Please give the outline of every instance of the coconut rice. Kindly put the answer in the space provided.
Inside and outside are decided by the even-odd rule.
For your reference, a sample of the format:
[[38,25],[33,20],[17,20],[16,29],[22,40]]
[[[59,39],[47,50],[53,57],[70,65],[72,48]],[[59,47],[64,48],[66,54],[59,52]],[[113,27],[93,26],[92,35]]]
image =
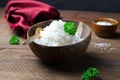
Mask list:
[[74,44],[81,41],[83,39],[81,39],[79,35],[78,37],[77,31],[75,35],[71,35],[67,33],[64,31],[64,27],[63,27],[65,23],[64,21],[60,20],[55,20],[51,22],[49,26],[45,26],[47,27],[43,28],[43,31],[40,31],[40,34],[41,38],[39,39],[35,39],[34,42],[41,45],[50,46],[62,46]]

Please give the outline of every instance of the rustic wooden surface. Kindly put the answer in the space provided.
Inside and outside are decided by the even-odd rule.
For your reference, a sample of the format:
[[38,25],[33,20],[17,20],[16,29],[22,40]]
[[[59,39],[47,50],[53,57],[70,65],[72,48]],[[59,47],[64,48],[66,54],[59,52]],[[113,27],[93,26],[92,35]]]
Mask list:
[[[99,75],[97,80],[120,80],[120,25],[118,26],[117,31],[116,37],[111,39],[106,39],[97,37],[94,33],[94,31],[92,31],[92,39],[90,44],[87,50],[83,56],[81,56],[80,60],[76,61],[75,63],[63,64],[58,64],[50,65],[41,63],[41,62],[31,51],[28,46],[22,44],[25,39],[21,38],[20,39],[20,44],[18,45],[9,45],[9,43],[8,42],[11,36],[14,35],[10,29],[9,29],[8,25],[5,20],[4,15],[4,8],[0,8],[0,80],[81,80],[81,78],[80,78],[83,71],[90,67],[95,67],[99,69],[100,71],[100,75]],[[74,11],[60,10],[61,16],[66,19],[69,19],[80,20],[88,24],[91,28],[92,29],[91,21],[96,18],[101,17],[110,17],[118,20],[119,22],[120,20],[120,14],[118,13],[108,13],[92,12]]]

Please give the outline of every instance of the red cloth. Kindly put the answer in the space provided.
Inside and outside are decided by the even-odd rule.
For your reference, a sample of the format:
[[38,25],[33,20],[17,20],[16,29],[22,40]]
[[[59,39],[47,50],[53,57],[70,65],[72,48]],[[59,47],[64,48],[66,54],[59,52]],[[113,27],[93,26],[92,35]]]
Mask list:
[[50,19],[54,19],[59,18],[60,15],[56,8],[55,8],[52,6],[45,3],[33,0],[10,0],[7,4],[5,10],[5,17],[10,27],[13,31],[15,31],[23,37],[26,38],[26,35],[27,31],[30,27],[32,25],[38,22]]

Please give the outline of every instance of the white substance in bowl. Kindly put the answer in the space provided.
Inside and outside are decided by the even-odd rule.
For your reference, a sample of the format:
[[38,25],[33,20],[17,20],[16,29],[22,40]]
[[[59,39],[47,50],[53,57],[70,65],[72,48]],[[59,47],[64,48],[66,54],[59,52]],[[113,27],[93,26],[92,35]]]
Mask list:
[[101,21],[96,22],[96,25],[101,25],[108,26],[113,25],[109,22]]
[[34,41],[35,43],[47,46],[61,46],[73,44],[81,41],[82,39],[81,40],[80,36],[78,36],[77,32],[75,35],[71,35],[67,33],[64,32],[64,27],[63,27],[65,23],[64,21],[60,20],[56,21],[58,20],[54,20],[53,23],[52,21],[50,25],[45,27],[43,30],[43,31],[40,32],[40,34],[41,38],[39,39],[35,39]]

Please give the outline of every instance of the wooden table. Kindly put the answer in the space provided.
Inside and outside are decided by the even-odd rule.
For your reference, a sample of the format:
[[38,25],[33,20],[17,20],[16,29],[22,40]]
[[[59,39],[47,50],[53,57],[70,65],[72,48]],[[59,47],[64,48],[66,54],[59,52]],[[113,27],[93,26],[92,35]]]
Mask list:
[[[117,37],[112,39],[106,39],[97,37],[94,33],[94,31],[92,31],[92,38],[89,46],[87,50],[83,56],[81,56],[80,60],[76,61],[78,62],[67,64],[61,64],[63,65],[57,64],[51,65],[43,64],[32,52],[27,45],[22,45],[22,44],[25,39],[24,39],[20,37],[20,44],[18,45],[11,45],[9,44],[9,40],[12,35],[14,35],[10,29],[9,29],[8,25],[5,20],[4,15],[4,8],[0,8],[0,80],[81,80],[81,75],[87,68],[91,67],[95,67],[99,69],[100,71],[100,73],[97,80],[120,80],[120,25],[118,26],[117,31]],[[120,20],[120,13],[110,13],[94,12],[76,11],[60,10],[61,16],[62,18],[69,19],[80,20],[88,24],[91,28],[92,29],[91,21],[96,18],[103,17],[110,17],[118,20],[119,22]]]

